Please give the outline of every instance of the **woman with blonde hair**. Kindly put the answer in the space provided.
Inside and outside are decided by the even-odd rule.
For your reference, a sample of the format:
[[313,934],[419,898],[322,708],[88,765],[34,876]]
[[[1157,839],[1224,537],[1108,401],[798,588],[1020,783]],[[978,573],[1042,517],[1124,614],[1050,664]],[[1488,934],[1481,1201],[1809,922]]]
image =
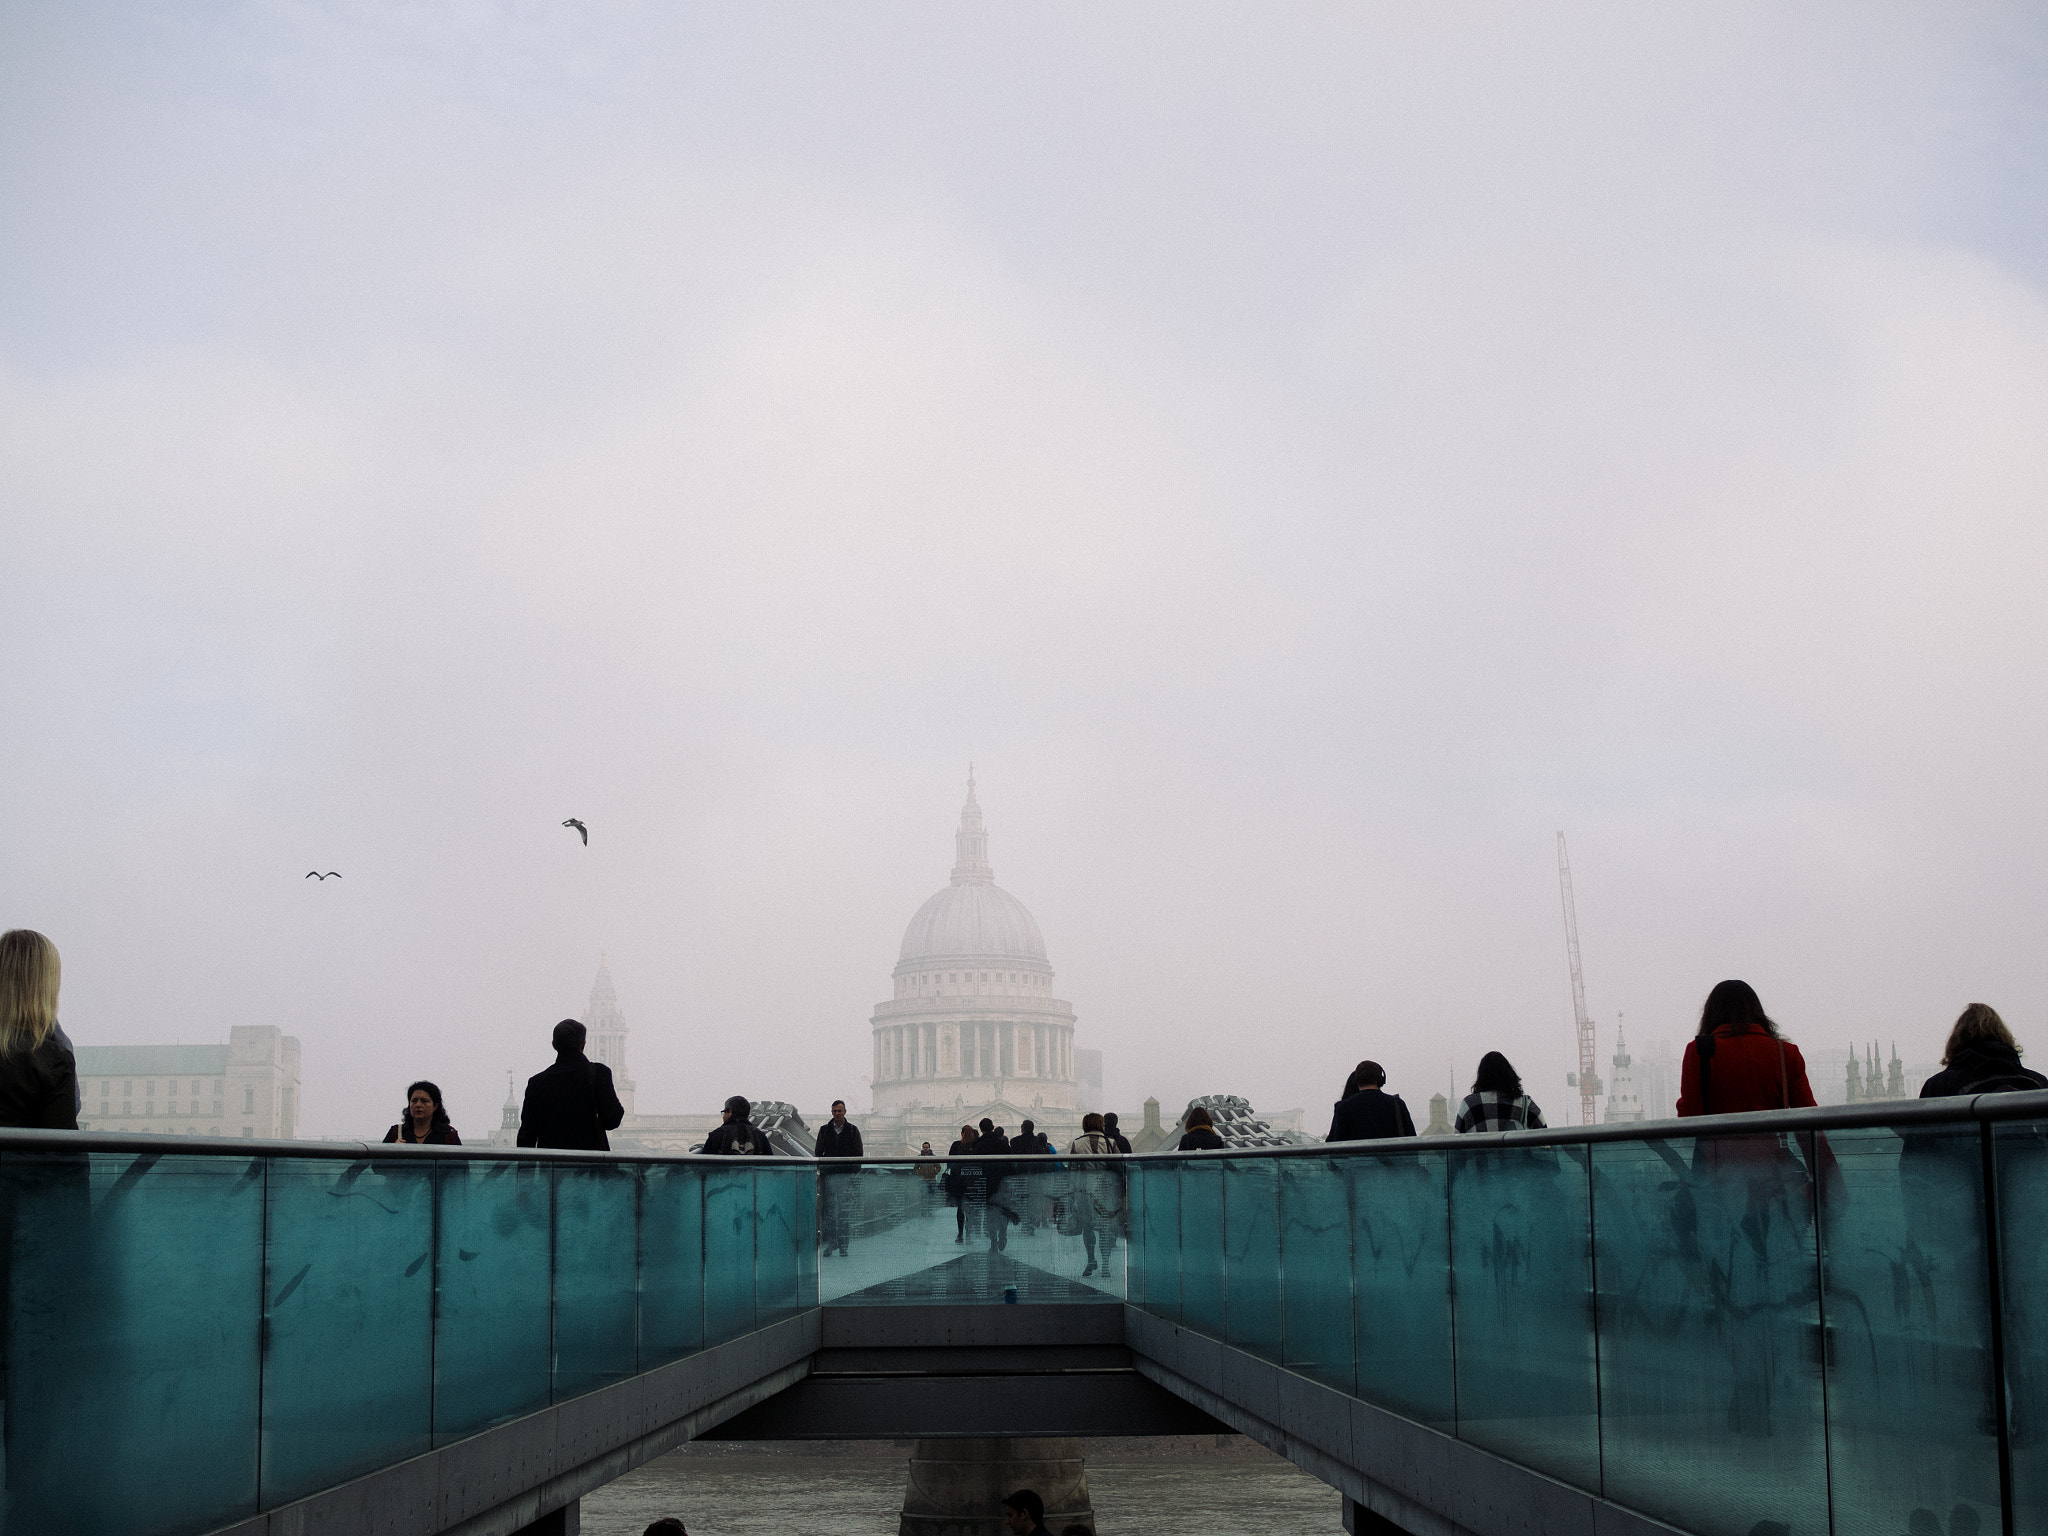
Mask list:
[[76,1130],[80,1105],[73,1048],[56,1017],[61,973],[59,954],[49,938],[30,930],[11,930],[0,935],[0,1126]]
[[2019,1044],[1997,1012],[1986,1003],[1972,1003],[1962,1012],[1951,1029],[1942,1058],[1943,1070],[1926,1080],[1919,1097],[1963,1096],[1987,1092],[2033,1091],[2048,1088],[2048,1078],[2021,1065]]

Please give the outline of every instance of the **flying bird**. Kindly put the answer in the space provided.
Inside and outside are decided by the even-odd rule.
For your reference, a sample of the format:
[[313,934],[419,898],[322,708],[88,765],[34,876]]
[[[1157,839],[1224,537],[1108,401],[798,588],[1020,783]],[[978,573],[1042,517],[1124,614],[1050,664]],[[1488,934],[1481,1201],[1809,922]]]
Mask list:
[[314,871],[308,871],[306,878],[316,878],[323,882],[328,877],[341,878],[339,872],[330,871],[324,874]]
[[586,847],[588,843],[588,833],[587,828],[581,820],[574,818],[569,818],[562,823],[563,827],[573,828],[578,831]]

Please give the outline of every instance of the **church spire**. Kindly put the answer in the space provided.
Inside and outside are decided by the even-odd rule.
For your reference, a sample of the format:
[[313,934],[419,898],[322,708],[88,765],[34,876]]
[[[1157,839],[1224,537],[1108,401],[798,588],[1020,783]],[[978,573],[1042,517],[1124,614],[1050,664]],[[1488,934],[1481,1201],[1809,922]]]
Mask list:
[[966,799],[956,837],[956,861],[951,878],[952,884],[993,884],[993,874],[987,859],[987,837],[980,808],[976,799],[973,766],[970,762]]

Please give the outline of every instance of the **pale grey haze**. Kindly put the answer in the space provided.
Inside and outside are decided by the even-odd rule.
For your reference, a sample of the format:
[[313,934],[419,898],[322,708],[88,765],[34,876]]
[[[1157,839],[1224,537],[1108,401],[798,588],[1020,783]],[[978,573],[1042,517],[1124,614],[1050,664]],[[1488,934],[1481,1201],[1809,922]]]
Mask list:
[[0,923],[43,929],[65,954],[64,1023],[80,1043],[222,1040],[232,1024],[281,1024],[303,1039],[307,1134],[380,1135],[414,1075],[439,1079],[461,1129],[481,1136],[610,954],[644,1111],[706,1110],[731,1091],[866,1107],[870,1028],[909,915],[946,879],[968,760],[976,762],[997,880],[1032,909],[1116,1105],[1234,1090],[1262,1109],[1325,1108],[1358,1057],[1379,1057],[1414,1105],[1500,1046],[1559,1120],[1574,1050],[1553,847],[1568,832],[1602,1056],[1623,1010],[1635,1045],[1682,1038],[1712,982],[1742,975],[1809,1047],[1878,1039],[1923,1062],[1963,1003],[1989,1000],[2047,1054],[2048,14],[2041,5],[1351,6],[0,4],[0,636],[6,675]]

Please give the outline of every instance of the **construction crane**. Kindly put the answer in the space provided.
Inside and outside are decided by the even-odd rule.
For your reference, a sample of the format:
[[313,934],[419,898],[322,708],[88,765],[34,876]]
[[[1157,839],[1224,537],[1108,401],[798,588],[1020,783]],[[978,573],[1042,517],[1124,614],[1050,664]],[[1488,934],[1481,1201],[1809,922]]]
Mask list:
[[1596,1067],[1594,1024],[1587,1009],[1572,882],[1564,833],[1560,830],[1557,835],[1559,875],[1579,1054],[1578,1070],[1569,1080],[1580,1089],[1583,1125],[1595,1122],[1595,1100],[1602,1090]]

